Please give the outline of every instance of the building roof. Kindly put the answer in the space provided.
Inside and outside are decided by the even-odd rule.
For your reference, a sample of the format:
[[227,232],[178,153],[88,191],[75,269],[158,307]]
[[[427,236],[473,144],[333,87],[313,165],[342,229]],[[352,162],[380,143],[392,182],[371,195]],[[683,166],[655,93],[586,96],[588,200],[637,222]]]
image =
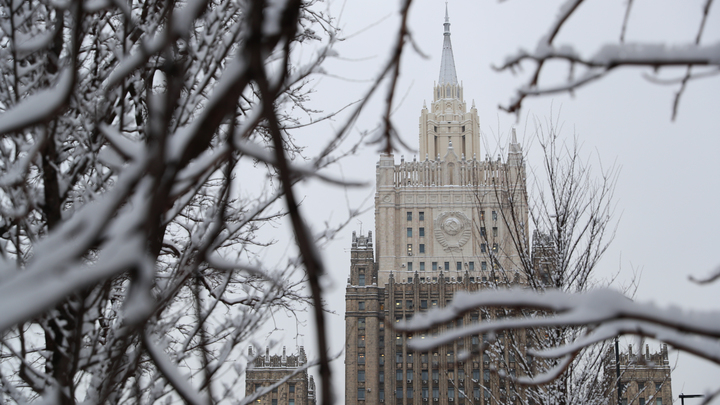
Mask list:
[[438,85],[448,84],[457,85],[458,83],[455,66],[451,42],[450,35],[450,25],[447,6],[446,3],[446,9],[444,27],[444,36],[440,72]]

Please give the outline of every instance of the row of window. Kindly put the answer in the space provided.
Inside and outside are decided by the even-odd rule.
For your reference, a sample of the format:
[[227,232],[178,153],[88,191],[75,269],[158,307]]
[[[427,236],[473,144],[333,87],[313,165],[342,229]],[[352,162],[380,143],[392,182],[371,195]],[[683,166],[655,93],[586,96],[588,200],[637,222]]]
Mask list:
[[[418,212],[418,219],[419,221],[423,221],[425,220],[425,216],[423,211],[419,211],[421,212]],[[413,212],[409,211],[407,213],[407,221],[412,221],[413,219]]]
[[[421,212],[418,212],[418,220],[420,221],[424,221],[425,219],[425,214],[423,211],[419,211]],[[413,212],[411,211],[407,211],[406,215],[407,219],[407,221],[412,221],[413,219]],[[497,211],[492,211],[491,213],[493,221],[497,221],[498,218]],[[479,212],[480,216],[480,220],[483,221],[485,220],[485,211],[483,210]]]
[[[288,390],[290,394],[294,394],[295,393],[296,385],[295,383],[289,383],[288,386]],[[263,384],[259,383],[255,383],[255,391],[257,391],[263,388]],[[271,392],[275,394],[278,393],[278,387],[274,387]]]
[[[407,256],[413,256],[414,252],[413,245],[412,243],[407,243],[406,248]],[[481,243],[481,253],[488,253],[489,249],[487,243]],[[419,244],[419,248],[418,251],[420,255],[426,253],[425,244]],[[492,253],[497,254],[499,249],[498,243],[493,243],[492,248]],[[437,262],[433,262],[433,270],[437,270]],[[445,270],[449,270],[449,262],[445,262]],[[457,270],[461,270],[461,262],[457,262]],[[424,270],[424,262],[421,262],[421,269]],[[469,263],[474,265],[473,261]],[[470,269],[471,271],[474,267]]]
[[[413,236],[413,228],[409,227],[408,227],[406,231],[407,236],[408,238],[412,238]],[[418,236],[421,237],[425,237],[425,229],[424,227],[420,227],[418,230]]]
[[[450,266],[451,262],[445,261],[442,266],[438,266],[438,262],[431,262],[431,270],[436,271],[441,270],[450,271]],[[467,268],[470,272],[475,270],[475,265],[474,261],[467,262]],[[455,266],[457,271],[463,271],[463,262],[457,261]],[[426,262],[419,262],[419,271],[426,271]],[[488,266],[486,261],[482,261],[480,266],[481,270],[486,271]],[[407,270],[412,272],[414,265],[413,267],[413,262],[407,262]],[[424,254],[424,246],[422,243],[420,246],[420,252]],[[412,244],[408,244],[408,252],[411,253],[412,251]]]
[[[407,238],[412,238],[413,236],[413,228],[411,227],[407,227],[406,230],[406,234]],[[421,237],[425,237],[425,229],[424,227],[420,227],[419,229],[418,227],[418,236]],[[480,233],[482,237],[487,237],[486,227],[481,227],[480,229]],[[492,237],[497,237],[498,235],[498,227],[492,227]]]
[[[439,369],[433,369],[432,374],[427,370],[421,370],[421,379],[423,384],[427,384],[429,381],[429,376],[432,375],[432,379],[436,385],[439,381]],[[400,381],[407,380],[408,384],[414,382],[414,373],[412,369],[406,371],[404,376],[403,374],[403,370],[399,369],[396,372],[396,381]],[[360,384],[366,382],[366,377],[365,370],[358,370],[357,380]],[[475,382],[480,380],[480,369],[472,369],[472,378]],[[490,382],[490,369],[483,369],[483,380],[485,383]],[[464,369],[458,369],[458,380],[462,382],[465,378]],[[384,370],[380,370],[378,376],[379,383],[385,383]],[[509,375],[514,378],[516,374],[515,369],[510,369]],[[448,377],[449,381],[454,381],[454,376],[451,370]]]

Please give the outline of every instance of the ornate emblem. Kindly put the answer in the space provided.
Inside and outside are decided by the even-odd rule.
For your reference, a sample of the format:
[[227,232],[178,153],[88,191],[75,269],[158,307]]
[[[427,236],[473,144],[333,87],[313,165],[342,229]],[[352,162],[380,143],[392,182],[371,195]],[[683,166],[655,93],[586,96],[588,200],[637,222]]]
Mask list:
[[461,212],[455,211],[450,212],[445,212],[439,215],[435,221],[434,228],[435,239],[441,244],[446,252],[459,252],[464,245],[468,242],[471,236],[471,223],[467,216]]

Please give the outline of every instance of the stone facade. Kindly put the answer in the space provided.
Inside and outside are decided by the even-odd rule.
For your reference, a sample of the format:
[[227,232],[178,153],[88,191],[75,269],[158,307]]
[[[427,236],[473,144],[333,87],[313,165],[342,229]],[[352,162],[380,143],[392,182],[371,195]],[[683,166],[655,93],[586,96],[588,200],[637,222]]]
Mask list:
[[[671,369],[669,362],[667,345],[663,345],[659,352],[651,353],[647,344],[645,348],[645,353],[633,353],[632,345],[629,345],[627,353],[621,353],[619,357],[621,392],[621,405],[672,405]],[[611,376],[616,376],[615,352],[612,350],[608,352],[606,364],[606,375]],[[617,405],[617,385],[612,385],[613,392],[609,393],[610,404]]]
[[[430,109],[423,105],[420,116],[419,144],[422,160],[396,162],[392,154],[382,154],[376,167],[375,234],[358,235],[353,232],[350,273],[346,290],[346,404],[420,404],[447,405],[521,403],[525,394],[507,376],[522,376],[519,361],[527,365],[525,332],[494,335],[478,334],[456,339],[453,343],[427,352],[412,352],[406,345],[412,339],[425,339],[426,333],[401,333],[392,328],[395,323],[449,303],[456,292],[527,285],[523,263],[533,259],[521,257],[520,251],[528,252],[528,214],[524,161],[514,131],[505,159],[480,158],[481,135],[476,107],[467,109],[462,85],[455,76],[448,21],[446,16],[442,65],[439,83],[435,85]],[[468,312],[449,323],[425,332],[432,335],[493,318],[512,316],[510,309],[494,308]]]
[[[246,398],[256,394],[260,394],[256,401],[257,405],[315,405],[315,384],[312,376],[308,376],[307,370],[297,371],[308,364],[304,349],[300,346],[298,354],[287,355],[284,346],[282,355],[271,355],[267,347],[265,354],[254,353],[251,346],[248,350],[249,357],[254,359],[249,363],[246,375]],[[270,387],[283,379],[288,379],[276,387]]]

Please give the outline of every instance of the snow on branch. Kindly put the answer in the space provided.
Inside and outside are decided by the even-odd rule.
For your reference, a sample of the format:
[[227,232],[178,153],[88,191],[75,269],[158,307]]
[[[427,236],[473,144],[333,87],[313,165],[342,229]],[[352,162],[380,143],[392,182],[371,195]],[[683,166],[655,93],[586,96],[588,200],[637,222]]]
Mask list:
[[[707,45],[700,45],[700,39],[704,30],[712,0],[707,1],[702,10],[702,16],[695,42],[679,43],[672,45],[645,43],[625,43],[625,33],[632,1],[628,3],[619,44],[605,44],[590,57],[581,57],[581,52],[571,45],[556,45],[555,41],[563,26],[572,18],[584,0],[567,0],[559,9],[558,14],[545,35],[540,38],[534,51],[521,50],[515,54],[507,57],[503,64],[493,68],[499,71],[509,70],[515,72],[524,61],[533,61],[536,65],[528,80],[518,88],[517,93],[510,101],[508,105],[499,107],[509,112],[518,112],[524,99],[529,96],[535,96],[565,92],[570,92],[577,88],[602,77],[618,67],[646,66],[656,69],[671,66],[685,66],[688,70],[676,95],[673,110],[673,118],[675,117],[679,95],[683,93],[688,80],[708,76],[691,74],[690,69],[695,66],[720,67],[720,42]],[[541,84],[541,76],[548,61],[566,61],[569,65],[569,74],[566,82],[548,85]],[[585,67],[586,71],[576,78],[575,71],[577,66]]]
[[485,307],[504,307],[514,309],[535,309],[540,311],[533,316],[508,318],[471,325],[420,341],[415,339],[409,345],[413,350],[426,351],[451,342],[460,337],[482,333],[530,328],[547,328],[573,326],[587,328],[585,334],[573,342],[567,342],[563,346],[537,353],[545,357],[557,357],[569,355],[582,348],[624,333],[652,337],[720,364],[720,311],[685,311],[676,307],[660,308],[653,304],[634,302],[617,292],[609,289],[601,289],[579,294],[550,290],[543,293],[517,288],[506,290],[484,291],[474,293],[458,292],[452,302],[445,308],[420,314],[409,321],[399,323],[397,329],[404,331],[422,331],[448,322],[460,315],[473,309]]

